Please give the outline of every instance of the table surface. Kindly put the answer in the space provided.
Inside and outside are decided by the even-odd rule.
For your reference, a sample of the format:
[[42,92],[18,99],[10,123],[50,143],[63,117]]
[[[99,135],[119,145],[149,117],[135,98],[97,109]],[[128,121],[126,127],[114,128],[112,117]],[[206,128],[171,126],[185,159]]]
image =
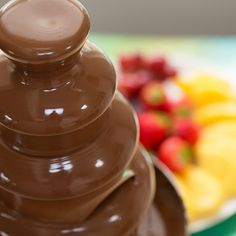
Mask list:
[[[181,72],[185,76],[189,76],[195,73],[201,72],[215,74],[229,81],[236,86],[236,37],[159,37],[146,37],[113,35],[91,35],[90,40],[96,43],[99,47],[103,49],[106,53],[113,61],[116,64],[118,56],[123,53],[141,52],[148,55],[155,54],[165,55]],[[193,235],[196,236],[236,236],[236,215],[218,225],[203,232]]]

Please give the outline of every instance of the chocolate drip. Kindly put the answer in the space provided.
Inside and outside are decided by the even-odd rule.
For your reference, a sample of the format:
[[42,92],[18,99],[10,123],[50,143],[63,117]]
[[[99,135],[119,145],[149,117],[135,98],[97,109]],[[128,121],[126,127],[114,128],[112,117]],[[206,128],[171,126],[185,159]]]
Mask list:
[[138,128],[137,119],[132,109],[121,95],[116,92],[116,75],[112,64],[97,47],[87,40],[89,28],[89,17],[87,12],[79,2],[74,0],[13,0],[0,10],[0,47],[4,54],[0,58],[0,207],[0,232],[10,236],[76,235],[87,236],[97,235],[110,236],[128,236],[133,232],[145,215],[153,199],[155,187],[152,163],[146,153],[138,148]]

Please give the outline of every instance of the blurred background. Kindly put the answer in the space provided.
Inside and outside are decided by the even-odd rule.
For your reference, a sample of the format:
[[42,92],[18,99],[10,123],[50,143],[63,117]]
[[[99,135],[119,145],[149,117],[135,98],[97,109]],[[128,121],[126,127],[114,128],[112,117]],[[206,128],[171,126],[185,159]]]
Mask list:
[[236,6],[236,1],[232,0],[223,1],[221,0],[199,0],[195,1],[191,0],[180,0],[176,1],[170,0],[121,0],[117,1],[111,0],[99,0],[95,1],[89,0],[83,0],[84,5],[87,6],[92,17],[93,27],[94,31],[128,33],[141,34],[145,33],[152,34],[195,34],[206,35],[213,34],[219,35],[224,34],[235,34],[235,28],[234,23],[236,20],[236,16],[235,12]]
[[[236,0],[228,0],[224,1],[220,0],[180,0],[176,1],[170,0],[112,0],[82,0],[83,3],[88,9],[92,19],[92,29],[97,32],[111,32],[135,34],[156,34],[160,35],[173,34],[192,34],[209,35],[213,34],[217,35],[228,34],[235,34],[235,30],[236,14],[235,15],[236,4]],[[1,5],[8,0],[0,0]]]

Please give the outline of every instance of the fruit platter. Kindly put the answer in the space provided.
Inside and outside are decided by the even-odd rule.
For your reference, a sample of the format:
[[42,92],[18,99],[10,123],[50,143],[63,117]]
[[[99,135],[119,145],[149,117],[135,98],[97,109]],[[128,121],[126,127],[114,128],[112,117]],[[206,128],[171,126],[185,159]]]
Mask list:
[[129,100],[137,112],[140,125],[140,141],[151,154],[174,174],[177,188],[183,199],[187,211],[189,222],[189,232],[195,233],[208,228],[235,214],[236,210],[236,188],[234,182],[236,175],[236,161],[234,156],[236,152],[235,142],[236,138],[236,89],[222,77],[215,74],[198,72],[190,76],[183,75],[179,69],[173,66],[167,58],[161,55],[147,56],[137,53],[119,55],[119,70],[120,76],[119,89]]

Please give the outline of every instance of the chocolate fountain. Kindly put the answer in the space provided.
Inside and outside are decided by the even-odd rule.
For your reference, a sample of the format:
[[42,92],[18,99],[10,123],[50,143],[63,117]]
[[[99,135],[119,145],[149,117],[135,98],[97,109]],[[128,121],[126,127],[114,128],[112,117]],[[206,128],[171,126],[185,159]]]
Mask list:
[[[0,58],[0,236],[49,236],[70,235],[91,236],[99,235],[104,236],[163,235],[167,234],[148,234],[145,230],[140,233],[140,226],[152,203],[155,193],[155,170],[148,154],[138,146],[139,135],[137,119],[131,107],[121,95],[116,92],[116,75],[112,64],[96,46],[87,40],[90,22],[88,14],[84,7],[76,0],[13,0],[3,7],[0,12],[0,48],[4,54]],[[153,231],[158,232],[158,227]]]

